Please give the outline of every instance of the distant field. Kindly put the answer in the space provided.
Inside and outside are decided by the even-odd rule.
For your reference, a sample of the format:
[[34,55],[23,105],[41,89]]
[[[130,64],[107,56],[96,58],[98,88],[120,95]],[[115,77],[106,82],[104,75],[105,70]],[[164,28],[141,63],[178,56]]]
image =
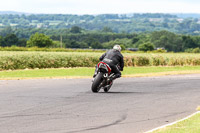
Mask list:
[[[0,51],[0,70],[7,70],[11,69],[12,70],[30,68],[28,69],[41,68],[59,68],[80,67],[94,67],[99,60],[99,57],[104,53],[102,52],[54,52],[22,51]],[[200,65],[200,54],[178,53],[123,53],[124,56],[125,66],[135,66],[133,67],[142,66],[196,66]]]

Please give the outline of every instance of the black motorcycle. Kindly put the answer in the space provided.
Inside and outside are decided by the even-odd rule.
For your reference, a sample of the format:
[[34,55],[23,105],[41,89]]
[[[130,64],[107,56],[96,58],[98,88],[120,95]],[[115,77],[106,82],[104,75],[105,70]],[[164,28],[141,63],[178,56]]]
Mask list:
[[92,85],[91,90],[93,90],[91,91],[95,93],[99,92],[100,89],[102,89],[105,91],[103,92],[108,92],[111,87],[113,83],[113,81],[111,79],[112,76],[114,76],[114,73],[111,72],[111,69],[109,65],[103,62],[99,62],[97,66],[97,74],[94,79]]

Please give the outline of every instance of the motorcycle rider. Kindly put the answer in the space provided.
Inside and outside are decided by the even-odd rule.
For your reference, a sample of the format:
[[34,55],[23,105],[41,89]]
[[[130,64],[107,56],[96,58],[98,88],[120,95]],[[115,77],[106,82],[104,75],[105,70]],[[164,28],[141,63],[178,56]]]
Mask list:
[[[124,65],[123,55],[121,53],[121,49],[120,45],[114,45],[113,49],[110,50],[103,54],[99,59],[100,61],[104,62],[110,66],[112,71],[114,74],[113,78],[112,76],[110,80],[115,80],[113,79],[120,78],[121,76],[121,72],[119,71],[123,71]],[[95,73],[93,77],[95,77],[97,74],[97,66],[95,72]],[[118,66],[119,64],[119,68]]]

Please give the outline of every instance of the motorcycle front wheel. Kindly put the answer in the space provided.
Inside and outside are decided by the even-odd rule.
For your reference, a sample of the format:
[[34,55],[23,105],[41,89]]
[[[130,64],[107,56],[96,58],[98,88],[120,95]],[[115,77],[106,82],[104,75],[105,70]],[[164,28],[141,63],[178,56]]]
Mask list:
[[104,88],[104,92],[108,92],[110,89],[113,83],[113,81],[109,86]]

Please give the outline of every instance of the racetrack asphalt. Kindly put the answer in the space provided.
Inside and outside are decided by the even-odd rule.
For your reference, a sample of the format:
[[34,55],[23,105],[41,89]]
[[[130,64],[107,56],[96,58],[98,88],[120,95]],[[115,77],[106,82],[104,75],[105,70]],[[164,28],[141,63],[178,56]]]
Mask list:
[[180,119],[194,113],[197,106],[200,105],[200,74],[194,74],[190,75],[183,75],[169,76],[153,77],[131,78],[121,78],[116,80],[109,93],[104,93],[101,89],[101,93],[91,93],[91,79],[44,79],[22,80],[0,80],[0,132],[5,133],[141,133],[160,126]]

